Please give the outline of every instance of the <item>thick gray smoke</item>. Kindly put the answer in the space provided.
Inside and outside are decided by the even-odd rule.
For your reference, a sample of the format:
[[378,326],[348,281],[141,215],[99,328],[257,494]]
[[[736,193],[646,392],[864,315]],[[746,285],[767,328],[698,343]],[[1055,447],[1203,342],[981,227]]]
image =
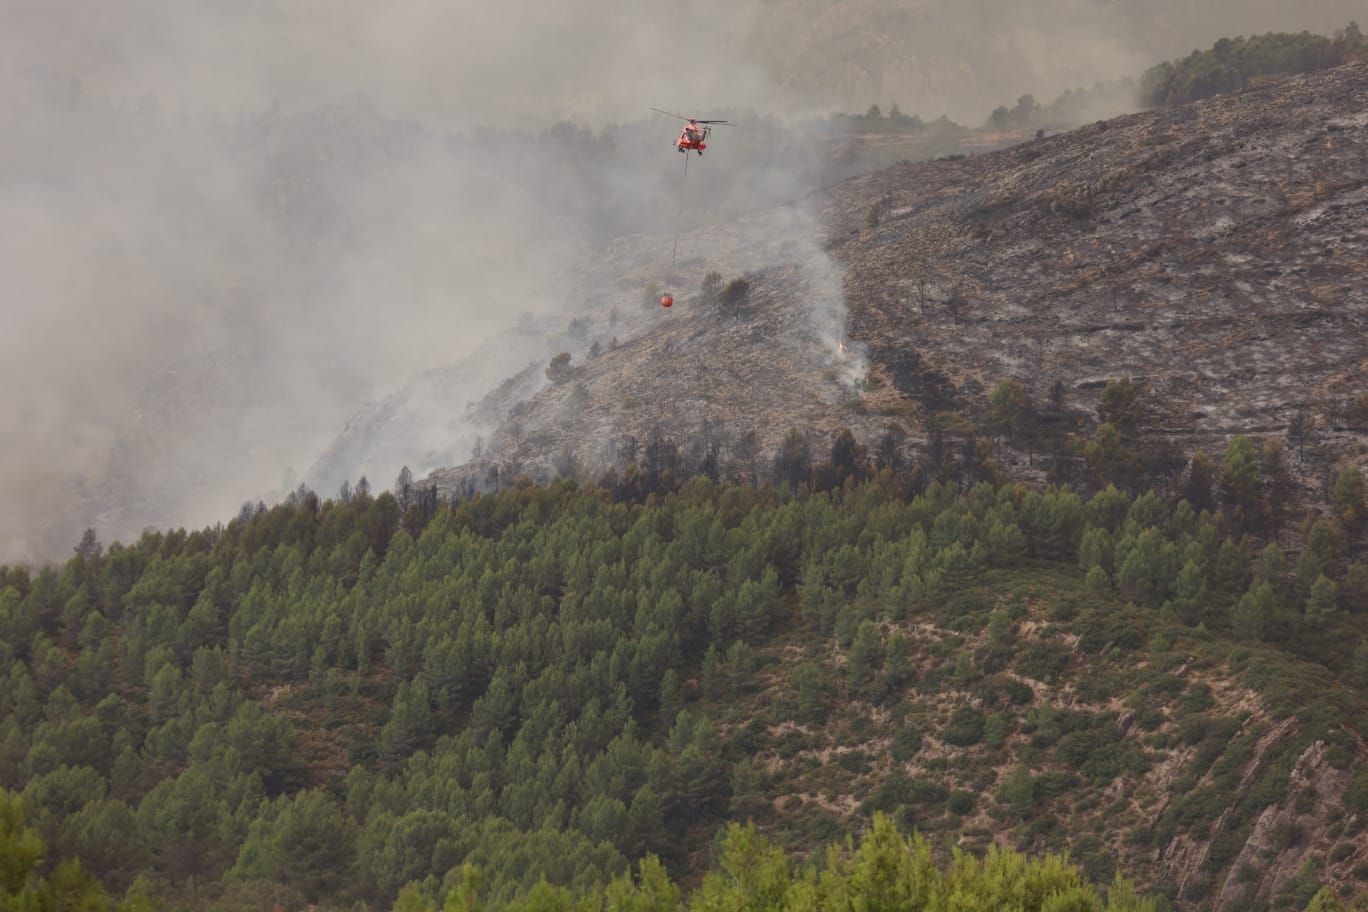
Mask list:
[[[58,557],[89,523],[107,539],[135,535],[142,526],[211,523],[308,468],[357,409],[419,374],[462,360],[525,315],[565,314],[572,305],[560,277],[607,236],[670,227],[673,123],[640,121],[649,106],[761,118],[898,101],[904,110],[978,118],[1028,84],[1042,98],[1057,88],[1120,75],[1225,33],[1284,26],[1327,28],[1349,18],[1344,0],[1299,5],[1233,0],[1206,4],[1199,22],[1176,0],[1120,5],[1099,0],[941,0],[912,4],[890,0],[704,0],[634,3],[617,0],[403,0],[382,5],[361,0],[71,0],[0,0],[0,391],[0,560]],[[811,151],[769,142],[760,130],[730,140],[751,171],[713,169],[700,217],[720,218],[808,190],[815,173]],[[840,337],[839,281],[814,247],[824,335]],[[520,348],[471,378],[472,398],[527,356]],[[1160,11],[1155,27],[1139,35],[1140,8]],[[568,118],[595,130],[543,130]]]
[[[747,33],[745,14],[711,0],[644,13],[636,4],[509,2],[244,2],[133,0],[118,4],[2,0],[0,9],[0,112],[7,131],[0,152],[0,332],[0,561],[58,555],[91,523],[107,538],[134,536],[143,525],[199,524],[230,516],[242,501],[276,489],[314,461],[359,406],[421,372],[461,359],[524,314],[548,314],[568,307],[559,279],[613,223],[615,212],[658,203],[642,173],[621,173],[610,205],[568,185],[579,175],[560,166],[555,135],[539,144],[482,134],[485,125],[540,129],[575,115],[598,127],[621,114],[644,115],[649,104],[686,108],[721,99],[734,106],[762,102],[765,81],[728,37]],[[662,122],[660,141],[644,158],[666,152],[675,126]],[[581,136],[569,135],[564,154],[585,154]],[[472,395],[501,377],[473,377]],[[489,370],[517,368],[496,358],[485,360]]]

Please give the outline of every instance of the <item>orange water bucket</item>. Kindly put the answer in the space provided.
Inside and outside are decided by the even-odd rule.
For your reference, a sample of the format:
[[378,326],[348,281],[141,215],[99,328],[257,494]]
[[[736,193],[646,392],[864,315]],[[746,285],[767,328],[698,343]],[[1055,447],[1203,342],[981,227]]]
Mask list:
[[660,302],[662,307],[668,308],[673,305],[674,301],[672,294],[666,293],[661,296]]

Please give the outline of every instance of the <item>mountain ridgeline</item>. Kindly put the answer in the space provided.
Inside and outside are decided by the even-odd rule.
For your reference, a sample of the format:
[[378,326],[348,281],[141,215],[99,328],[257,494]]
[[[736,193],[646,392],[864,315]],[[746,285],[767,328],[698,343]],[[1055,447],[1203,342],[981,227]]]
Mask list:
[[1248,89],[1255,82],[1281,76],[1327,69],[1368,56],[1368,44],[1358,24],[1353,22],[1330,37],[1309,33],[1273,33],[1218,41],[1209,50],[1195,51],[1186,58],[1158,65],[1145,73],[1140,82],[1140,102],[1148,106],[1170,106],[1183,104],[1220,94]]

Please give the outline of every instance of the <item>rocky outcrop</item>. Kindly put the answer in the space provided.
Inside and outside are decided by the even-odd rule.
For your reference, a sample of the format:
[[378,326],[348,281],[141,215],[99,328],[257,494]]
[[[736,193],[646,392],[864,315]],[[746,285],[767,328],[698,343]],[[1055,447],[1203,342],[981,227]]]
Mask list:
[[[1201,879],[1210,857],[1212,838],[1226,829],[1231,813],[1231,805],[1200,839],[1189,833],[1180,833],[1158,853],[1158,870],[1163,882],[1174,886],[1177,896],[1181,897],[1188,893],[1191,884]],[[1270,728],[1260,736],[1254,748],[1252,757],[1243,769],[1238,786],[1228,798],[1232,806],[1248,790],[1263,769],[1270,749],[1295,730],[1295,719],[1289,718]],[[1209,784],[1211,776],[1208,772],[1195,787]],[[1262,712],[1246,722],[1247,727],[1263,716]],[[1155,819],[1167,808],[1167,802],[1156,812]]]
[[[1327,833],[1327,821],[1343,811],[1343,798],[1353,776],[1349,770],[1336,768],[1327,761],[1325,741],[1316,741],[1306,748],[1287,779],[1287,801],[1266,808],[1259,816],[1247,841],[1232,865],[1216,900],[1216,908],[1223,909],[1247,908],[1256,901],[1269,901],[1297,873],[1306,859],[1315,852],[1328,853],[1333,844]],[[1353,856],[1368,855],[1368,845],[1361,842]]]

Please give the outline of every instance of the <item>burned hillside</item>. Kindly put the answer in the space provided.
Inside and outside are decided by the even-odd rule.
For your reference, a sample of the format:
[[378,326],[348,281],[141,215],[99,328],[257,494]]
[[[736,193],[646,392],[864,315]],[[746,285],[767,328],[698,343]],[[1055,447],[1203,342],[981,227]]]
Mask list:
[[[478,465],[436,474],[451,487],[497,464],[538,475],[571,468],[599,470],[616,457],[616,440],[691,439],[705,422],[727,442],[753,430],[769,453],[791,427],[810,430],[818,453],[842,426],[872,445],[892,423],[900,426],[913,459],[939,431],[938,412],[981,413],[996,385],[1014,379],[1041,409],[1051,398],[1084,435],[1107,380],[1131,376],[1148,399],[1148,424],[1139,431],[1181,453],[1219,452],[1233,435],[1285,437],[1292,427],[1307,486],[1336,464],[1363,459],[1362,407],[1368,356],[1368,64],[1355,64],[1172,110],[1133,115],[983,156],[899,166],[837,185],[790,208],[681,237],[679,265],[669,275],[669,237],[621,239],[581,275],[583,344],[564,373],[525,402],[488,398],[479,408],[500,423]],[[708,299],[697,288],[709,271],[749,277],[750,293],[739,310]],[[848,317],[843,339],[829,328],[842,303],[824,299],[828,276],[838,276]],[[651,293],[663,278],[673,281],[676,307],[662,312]],[[1002,462],[1030,476],[1024,450]]]
[[1165,430],[1194,447],[1228,435],[1283,433],[1297,413],[1310,414],[1325,442],[1347,447],[1341,413],[1364,389],[1368,356],[1368,157],[1368,67],[1357,65],[1171,111],[1135,115],[979,158],[898,168],[847,184],[830,196],[825,211],[846,271],[852,335],[878,351],[914,350],[960,386],[979,390],[1013,377],[1043,399],[1057,380],[1087,404],[1106,378],[1141,378],[1161,403]]

